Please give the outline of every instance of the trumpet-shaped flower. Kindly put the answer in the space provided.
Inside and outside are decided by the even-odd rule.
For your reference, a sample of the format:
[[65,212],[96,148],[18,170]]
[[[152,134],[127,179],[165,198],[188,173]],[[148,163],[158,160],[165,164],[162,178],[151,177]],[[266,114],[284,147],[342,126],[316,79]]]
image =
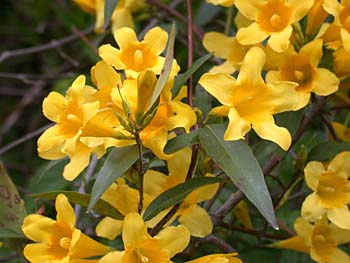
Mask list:
[[333,61],[334,73],[341,79],[343,79],[349,76],[350,76],[350,52],[346,52],[344,48],[339,48],[333,52]]
[[99,158],[105,153],[107,147],[124,145],[124,142],[112,138],[119,134],[114,130],[119,124],[117,119],[110,110],[100,111],[100,105],[98,101],[91,102],[91,96],[95,91],[93,88],[85,85],[85,76],[79,76],[68,90],[65,97],[56,92],[52,92],[43,100],[43,114],[50,120],[57,124],[44,132],[38,140],[38,148],[39,156],[46,159],[53,160],[62,158],[65,156],[70,156],[70,162],[65,168],[63,174],[64,178],[68,180],[72,180],[76,178],[89,163],[91,152],[95,152]]
[[292,24],[298,21],[305,16],[313,4],[314,0],[307,0],[303,1],[295,0],[256,0],[252,1],[240,0],[236,0],[235,4],[238,10],[246,17],[254,22],[247,27],[239,29],[236,36],[239,43],[243,45],[250,45],[260,43],[269,37],[268,42],[267,42],[272,49],[278,52],[283,52],[288,48],[292,31]]
[[300,217],[294,221],[294,227],[297,233],[297,236],[272,244],[271,247],[288,249],[310,254],[310,257],[317,262],[322,263],[338,263],[349,262],[349,255],[337,247],[338,245],[350,242],[350,231],[342,229],[332,224],[328,224],[327,219],[324,218],[316,222],[316,225],[309,224],[304,218]]
[[[188,228],[192,236],[203,237],[209,235],[212,231],[212,223],[210,217],[205,209],[204,209],[196,204],[208,200],[213,197],[219,184],[214,184],[198,188],[192,192],[183,202],[175,215],[174,214],[173,221],[178,217],[179,222]],[[150,196],[154,198],[163,192],[185,181],[185,180],[190,163],[191,155],[191,149],[186,148],[174,153],[173,158],[167,161],[169,176],[156,171],[150,170],[147,171],[144,177],[144,191]],[[158,216],[152,223],[156,223]],[[164,216],[161,213],[159,217]]]
[[237,255],[237,253],[231,253],[227,254],[213,254],[201,257],[190,261],[186,261],[185,263],[243,263],[239,258],[235,257],[233,257]]
[[187,229],[183,226],[174,227],[172,226],[164,228],[161,232],[154,237],[152,237],[148,234],[146,225],[139,214],[135,213],[129,213],[125,218],[122,233],[122,237],[125,249],[124,251],[119,251],[111,252],[103,257],[99,262],[102,263],[134,263],[138,262],[147,263],[170,263],[172,257],[186,248],[190,239],[190,235]]
[[[103,60],[118,70],[125,70],[126,76],[136,79],[139,73],[150,68],[156,74],[160,74],[164,63],[164,57],[159,56],[165,48],[167,42],[168,36],[167,32],[158,27],[155,27],[148,31],[144,37],[143,41],[139,42],[134,31],[130,28],[124,28],[115,30],[114,37],[120,49],[115,48],[108,44],[104,45],[99,48],[99,54]],[[173,68],[179,68],[175,59],[173,63]]]
[[340,4],[339,1],[335,0],[324,0],[323,7],[327,12],[334,16],[334,25],[338,28],[337,32],[339,32],[342,42],[343,46],[346,51],[346,52],[350,53],[350,1],[348,0],[342,0]]
[[322,39],[317,39],[303,46],[298,53],[291,47],[287,51],[280,53],[275,52],[267,48],[267,54],[273,64],[275,64],[278,70],[269,71],[266,77],[266,81],[289,81],[298,83],[298,86],[295,88],[300,97],[300,101],[297,110],[307,105],[310,100],[311,91],[312,92],[318,95],[325,96],[333,93],[338,90],[339,80],[335,74],[324,68],[318,68],[318,65],[322,57]]
[[340,123],[336,122],[333,122],[331,123],[337,138],[342,141],[347,142],[349,142],[350,140],[350,128]]
[[349,180],[350,174],[350,152],[342,152],[335,157],[330,163],[326,170],[322,163],[314,161],[308,163],[304,170],[306,182],[307,184],[314,192],[306,198],[303,203],[301,211],[304,218],[309,221],[316,221],[326,214],[329,220],[340,228],[350,229],[350,212],[348,206],[350,199],[350,184]]
[[307,16],[307,20],[306,35],[311,36],[316,33],[319,28],[324,21],[327,16],[328,15],[326,11],[324,10],[323,5],[324,0],[315,0]]
[[228,127],[224,135],[224,140],[238,140],[244,138],[244,136],[252,127],[261,138],[273,141],[286,151],[291,143],[291,137],[287,129],[277,126],[274,121],[273,114],[281,112],[295,109],[299,102],[299,97],[295,89],[296,83],[284,81],[265,83],[261,76],[261,71],[264,65],[266,57],[262,49],[255,47],[249,51],[245,57],[237,80],[233,77],[226,74],[204,74],[199,81],[203,88],[220,101],[224,105],[215,108],[210,112],[221,116],[228,116],[229,120]]
[[32,263],[52,262],[59,263],[75,263],[86,262],[97,263],[99,259],[87,260],[88,258],[103,255],[111,251],[111,249],[103,245],[92,239],[74,227],[75,221],[75,214],[66,197],[62,194],[57,196],[55,205],[57,213],[56,220],[37,214],[31,214],[25,217],[22,226],[22,230],[25,235],[36,243],[26,245],[23,252],[25,257]]
[[[123,27],[127,27],[134,28],[134,22],[132,17],[132,13],[137,12],[145,7],[145,0],[123,0],[119,1],[115,9],[112,14],[111,20],[112,24],[112,32],[118,29]],[[97,32],[101,32],[103,28],[105,22],[104,15],[104,10],[105,0],[73,0],[80,8],[89,13],[96,16],[95,31]]]

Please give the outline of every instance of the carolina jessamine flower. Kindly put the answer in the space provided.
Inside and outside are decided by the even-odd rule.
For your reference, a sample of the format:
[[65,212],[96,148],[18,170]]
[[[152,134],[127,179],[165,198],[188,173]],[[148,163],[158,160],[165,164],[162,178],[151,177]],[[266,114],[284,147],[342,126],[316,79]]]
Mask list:
[[319,28],[324,21],[327,16],[328,15],[326,11],[324,10],[323,5],[324,0],[315,0],[311,8],[308,13],[307,18],[306,35],[311,36],[316,33]]
[[199,81],[203,88],[220,101],[224,105],[212,109],[211,114],[216,114],[220,116],[228,116],[229,120],[228,127],[224,135],[224,140],[238,140],[244,138],[244,136],[252,127],[261,138],[273,141],[286,151],[291,143],[291,137],[287,129],[277,126],[274,121],[273,114],[281,112],[295,109],[299,102],[299,97],[295,89],[296,83],[284,81],[276,82],[269,82],[265,83],[261,76],[261,71],[265,62],[266,56],[262,49],[254,46],[245,57],[239,74],[237,80],[233,77],[226,74],[204,74]]
[[[175,215],[170,222],[178,218],[179,222],[188,228],[192,236],[203,237],[209,235],[212,231],[213,226],[208,212],[196,204],[208,200],[215,194],[218,184],[214,184],[198,188],[192,192],[183,202]],[[144,192],[154,198],[163,192],[185,181],[185,180],[190,163],[191,155],[191,148],[185,148],[173,154],[173,158],[167,161],[169,176],[153,170],[148,170],[144,176]],[[153,222],[149,222],[149,225],[156,223],[159,217],[156,217]],[[162,213],[159,215],[160,219],[163,215]]]
[[[160,56],[165,48],[168,37],[168,33],[159,27],[155,27],[148,31],[141,42],[138,41],[135,32],[130,28],[122,28],[115,31],[114,37],[119,47],[119,49],[113,47],[109,44],[101,46],[99,49],[99,54],[102,59],[118,70],[125,70],[126,76],[136,79],[139,73],[150,68],[155,74],[159,75],[164,63],[164,57]],[[179,71],[179,67],[177,64],[175,59],[173,62],[173,68]]]
[[239,258],[235,257],[233,257],[237,255],[237,253],[231,253],[227,254],[213,254],[201,257],[190,261],[186,261],[186,263],[243,263]]
[[239,29],[236,36],[239,43],[243,45],[250,45],[260,43],[269,37],[267,44],[274,50],[278,52],[284,52],[288,47],[290,42],[289,38],[290,38],[293,30],[292,28],[292,24],[298,21],[307,14],[313,3],[313,0],[298,1],[294,0],[290,1],[284,0],[258,0],[252,1],[240,0],[236,0],[235,5],[242,14],[254,22],[247,27]]
[[215,5],[221,5],[226,7],[230,7],[230,6],[234,5],[234,0],[206,0],[207,2],[212,4]]
[[306,182],[307,184],[314,192],[307,197],[303,203],[301,211],[303,217],[309,221],[316,221],[326,214],[329,220],[340,228],[350,229],[350,212],[348,206],[350,202],[350,181],[348,180],[350,176],[350,152],[342,152],[335,157],[330,163],[326,169],[322,163],[314,161],[308,163],[304,170]]
[[339,4],[339,0],[324,0],[323,7],[327,12],[334,16],[334,20],[333,24],[338,28],[337,32],[339,32],[339,36],[342,40],[342,44],[346,52],[350,53],[350,1],[348,0],[342,0]]
[[350,142],[350,128],[340,123],[336,122],[332,122],[331,124],[338,139],[345,142]]
[[316,225],[309,224],[304,218],[300,217],[295,220],[294,225],[297,235],[291,238],[277,242],[271,245],[271,247],[278,248],[282,248],[299,251],[310,255],[311,258],[317,262],[322,263],[336,263],[349,262],[349,256],[342,250],[336,247],[339,245],[350,242],[350,231],[342,229],[332,224],[328,224],[327,219],[324,218],[316,222]]
[[102,263],[133,263],[137,262],[162,263],[170,263],[172,257],[186,248],[190,239],[190,235],[187,229],[183,226],[172,227],[172,226],[164,228],[160,233],[153,237],[148,234],[146,225],[139,214],[135,213],[129,213],[125,218],[122,233],[122,237],[125,249],[124,251],[119,251],[111,252],[104,256],[99,262]]
[[[130,187],[126,184],[124,179],[118,178],[116,183],[114,183],[102,194],[101,198],[109,203],[125,216],[130,213],[138,211],[139,197],[139,191]],[[123,224],[123,220],[118,220],[108,217],[106,217],[100,221],[96,228],[96,235],[107,238],[111,240],[115,239],[121,232]],[[144,208],[146,208],[152,199],[146,194],[144,194],[143,199]]]
[[73,209],[70,205],[66,196],[62,194],[59,194],[56,199],[55,207],[57,212],[56,221],[50,218],[37,214],[31,214],[25,217],[23,222],[22,229],[23,233],[31,240],[38,243],[26,245],[23,251],[25,257],[32,263],[52,262],[63,263],[73,263],[86,262],[97,263],[99,259],[87,260],[88,258],[103,255],[111,251],[109,247],[99,243],[81,232],[80,230],[74,227],[75,223],[75,215]]
[[[122,0],[117,2],[118,3],[115,9],[112,14],[111,20],[112,24],[112,32],[118,29],[123,27],[127,27],[134,28],[134,23],[132,13],[137,12],[145,7],[146,5],[144,0]],[[96,16],[95,31],[100,33],[104,25],[104,10],[105,0],[73,0],[79,7],[88,13]]]
[[106,151],[106,147],[123,145],[125,142],[114,139],[113,137],[119,135],[114,129],[119,126],[119,122],[110,110],[100,111],[100,105],[98,101],[91,102],[91,98],[87,98],[96,91],[91,87],[85,85],[85,76],[79,76],[68,90],[65,97],[56,92],[52,92],[43,100],[43,114],[50,120],[56,123],[54,126],[48,129],[42,134],[38,140],[38,152],[40,157],[51,160],[56,160],[69,155],[70,163],[64,167],[63,177],[68,180],[73,180],[80,174],[89,163],[90,156],[93,151],[100,158]]
[[346,52],[344,48],[339,48],[333,52],[333,62],[334,72],[340,79],[344,79],[349,76],[350,76],[350,52]]
[[204,35],[203,41],[203,45],[209,52],[213,52],[215,56],[227,60],[224,63],[218,66],[214,66],[210,71],[210,73],[224,73],[231,74],[235,72],[235,71],[239,69],[243,61],[244,57],[248,51],[252,46],[250,45],[243,45],[239,44],[236,38],[227,36],[224,34],[216,32],[209,32]]
[[272,70],[267,73],[266,78],[267,81],[289,81],[298,83],[298,86],[295,88],[300,97],[300,102],[296,109],[299,109],[307,105],[310,100],[311,92],[322,96],[326,96],[338,90],[339,80],[336,75],[327,69],[317,67],[322,57],[322,39],[318,39],[310,42],[301,48],[298,54],[291,45],[285,52],[279,53],[275,52],[267,47],[267,55],[278,70]]

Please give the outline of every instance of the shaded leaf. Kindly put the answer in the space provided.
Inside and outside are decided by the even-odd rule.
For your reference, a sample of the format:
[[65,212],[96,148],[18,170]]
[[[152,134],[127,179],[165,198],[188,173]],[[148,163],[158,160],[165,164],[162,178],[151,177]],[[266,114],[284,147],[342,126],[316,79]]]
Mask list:
[[2,162],[0,160],[0,238],[20,238],[24,236],[21,230],[21,226],[24,218],[26,214],[26,209],[25,209],[23,200],[21,199],[15,186],[10,178],[7,173],[4,167]]
[[323,142],[317,145],[313,148],[311,150],[308,156],[307,160],[310,161],[327,161],[333,158],[339,153],[345,151],[350,151],[350,142],[341,142],[329,141],[327,142]]
[[191,179],[172,188],[165,191],[153,200],[147,208],[143,216],[144,220],[146,221],[151,219],[162,211],[170,207],[179,203],[185,199],[192,191],[200,187],[210,184],[218,183],[222,180],[221,178],[207,177],[197,177]]
[[170,154],[180,150],[188,146],[199,143],[198,135],[200,130],[194,130],[190,133],[188,134],[186,133],[179,135],[172,139],[168,141],[168,142],[165,147],[164,151],[166,154]]
[[105,0],[104,7],[104,27],[102,28],[107,28],[108,25],[111,19],[113,12],[116,7],[118,3],[118,0]]
[[[44,199],[55,200],[58,194],[63,194],[67,197],[70,202],[74,204],[78,204],[84,207],[88,207],[89,205],[91,195],[89,194],[82,194],[77,192],[69,191],[64,191],[58,190],[60,191],[53,191],[42,193],[31,195],[31,197],[36,198],[42,198]],[[105,216],[106,216],[119,220],[123,220],[124,216],[115,208],[107,202],[101,199],[99,200],[98,200],[93,208],[93,210]]]
[[201,143],[208,154],[221,168],[231,179],[237,186],[256,207],[269,223],[276,229],[278,229],[278,224],[277,224],[271,198],[265,182],[263,174],[260,167],[249,146],[243,140],[233,141],[224,141],[223,139],[226,126],[224,125],[211,125],[203,128],[199,135],[199,138]]
[[138,158],[138,149],[136,145],[120,148],[114,148],[109,154],[100,170],[97,175],[96,180],[92,189],[90,203],[87,209],[92,209],[105,191],[116,179],[124,174]]

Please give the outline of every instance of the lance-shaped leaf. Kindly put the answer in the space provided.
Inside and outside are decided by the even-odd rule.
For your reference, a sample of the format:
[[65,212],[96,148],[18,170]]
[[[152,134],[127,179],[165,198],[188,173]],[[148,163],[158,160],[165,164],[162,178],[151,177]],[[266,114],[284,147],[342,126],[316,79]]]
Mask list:
[[213,55],[212,53],[208,53],[194,62],[188,70],[184,73],[180,74],[177,76],[176,76],[173,89],[173,97],[177,95],[183,85],[185,85],[187,81],[203,64],[210,59]]
[[168,142],[165,147],[165,150],[164,150],[166,154],[170,154],[180,150],[188,146],[199,143],[198,135],[200,130],[200,129],[196,130],[190,131],[192,132],[188,134],[186,133],[179,135],[172,139],[168,141]]
[[113,12],[115,9],[118,3],[118,0],[105,0],[104,7],[104,24],[103,29],[107,28],[108,25],[111,19]]
[[115,148],[110,152],[98,174],[96,180],[92,189],[90,203],[88,207],[89,210],[93,208],[102,195],[107,189],[116,179],[124,174],[138,158],[139,155],[137,145],[130,146],[121,148]]
[[307,160],[310,161],[325,161],[329,160],[333,158],[339,153],[343,151],[350,151],[350,142],[338,142],[331,141],[327,142],[323,142],[317,145],[313,148],[311,150],[308,156]]
[[226,128],[225,125],[212,125],[204,127],[199,135],[199,138],[202,145],[207,153],[231,179],[254,205],[255,205],[260,212],[275,229],[279,229],[277,224],[270,195],[264,180],[263,174],[260,167],[249,146],[243,140],[233,141],[223,141],[224,133]]
[[210,184],[218,183],[222,180],[221,178],[207,177],[197,177],[189,180],[165,191],[153,200],[149,205],[144,213],[143,217],[145,221],[149,220],[151,219],[162,211],[181,202],[194,190],[200,187]]
[[19,238],[23,237],[21,229],[22,222],[26,214],[26,209],[25,209],[23,200],[20,197],[15,186],[8,175],[4,167],[2,162],[0,162],[0,238]]
[[171,27],[171,30],[168,42],[167,51],[164,64],[161,73],[159,77],[154,91],[149,105],[149,108],[151,108],[155,102],[156,102],[162,91],[165,86],[170,74],[172,68],[174,53],[175,31],[175,23],[173,23]]
[[[31,195],[31,197],[36,198],[42,198],[44,199],[55,200],[58,194],[64,194],[68,199],[71,203],[80,205],[83,207],[88,207],[89,205],[91,195],[89,194],[82,194],[77,192],[69,191],[52,191],[48,192]],[[106,216],[119,220],[123,220],[124,216],[115,208],[107,202],[101,199],[99,200],[98,200],[93,208],[93,210],[105,216]]]

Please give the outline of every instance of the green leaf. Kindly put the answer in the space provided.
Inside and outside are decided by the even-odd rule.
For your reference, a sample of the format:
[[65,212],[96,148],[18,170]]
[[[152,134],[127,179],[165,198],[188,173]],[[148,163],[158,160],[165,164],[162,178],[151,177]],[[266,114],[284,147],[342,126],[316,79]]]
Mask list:
[[170,207],[179,203],[185,199],[192,191],[200,187],[210,184],[218,183],[222,180],[221,178],[209,177],[197,177],[191,179],[172,188],[167,190],[155,198],[150,204],[147,208],[143,216],[144,220],[146,221],[151,219],[162,211]]
[[139,155],[137,145],[130,146],[121,148],[115,148],[110,152],[98,174],[97,175],[96,180],[92,189],[90,203],[87,209],[92,209],[105,191],[116,179],[124,174],[138,158]]
[[21,226],[24,218],[27,215],[23,200],[20,197],[15,186],[10,178],[7,173],[4,167],[2,162],[0,160],[0,238],[22,238],[23,234],[21,230]]
[[327,161],[333,158],[339,153],[345,151],[350,151],[350,142],[341,142],[329,141],[327,142],[323,142],[317,145],[313,148],[311,150],[308,156],[307,160],[310,161]]
[[188,146],[199,143],[198,135],[200,130],[194,130],[190,133],[188,134],[186,133],[179,135],[172,139],[168,141],[168,142],[165,147],[164,151],[166,154],[170,154],[180,150]]
[[237,186],[256,207],[269,223],[276,229],[278,229],[278,224],[277,224],[271,198],[265,182],[263,174],[260,167],[249,146],[243,140],[233,141],[224,141],[223,139],[226,126],[224,125],[211,125],[203,128],[199,135],[200,142],[208,154],[221,168],[231,179]]
[[184,73],[177,75],[175,79],[173,90],[173,97],[177,95],[183,85],[185,85],[187,81],[203,64],[210,59],[213,55],[212,53],[208,53],[194,62],[188,70]]
[[149,105],[149,108],[151,108],[155,102],[156,102],[162,91],[165,86],[170,74],[172,68],[174,53],[174,48],[175,36],[176,30],[175,23],[172,24],[168,42],[167,51],[164,64],[161,73],[159,77],[153,94]]
[[[53,191],[42,193],[31,195],[30,196],[34,198],[42,198],[44,199],[55,200],[58,194],[63,194],[67,197],[70,202],[74,204],[78,204],[84,207],[88,207],[90,200],[91,195],[89,194],[82,194],[77,192],[71,191],[63,191],[61,190],[57,191]],[[93,208],[93,210],[105,216],[106,216],[119,220],[123,220],[124,216],[115,208],[107,202],[101,199],[97,201],[97,202]]]
[[112,15],[118,3],[118,0],[105,0],[104,9],[104,29],[107,28],[108,25],[110,21]]

